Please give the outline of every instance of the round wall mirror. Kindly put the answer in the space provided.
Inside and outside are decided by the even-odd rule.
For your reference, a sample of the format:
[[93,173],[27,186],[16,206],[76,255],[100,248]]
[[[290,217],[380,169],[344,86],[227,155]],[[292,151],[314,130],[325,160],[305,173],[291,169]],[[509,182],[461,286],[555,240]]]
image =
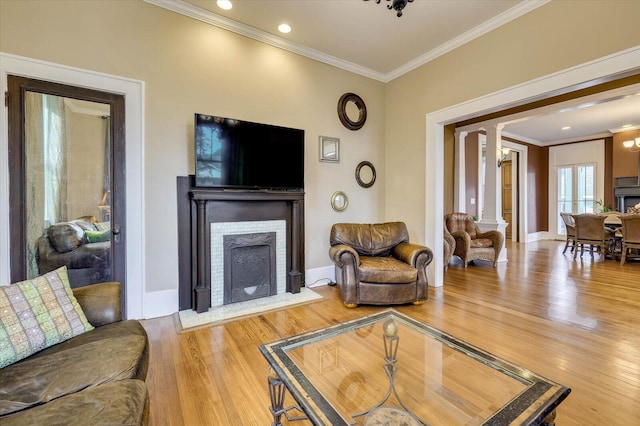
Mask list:
[[364,188],[370,188],[375,183],[376,177],[376,172],[375,168],[372,163],[366,161],[362,161],[357,165],[355,173],[357,183]]
[[338,108],[338,115],[340,120],[345,127],[351,130],[358,130],[364,126],[367,116],[367,112],[365,103],[359,96],[353,93],[345,93],[339,100],[337,110]]
[[346,194],[342,191],[337,191],[332,195],[331,200],[331,205],[334,210],[338,212],[342,212],[347,208],[348,204],[348,198]]

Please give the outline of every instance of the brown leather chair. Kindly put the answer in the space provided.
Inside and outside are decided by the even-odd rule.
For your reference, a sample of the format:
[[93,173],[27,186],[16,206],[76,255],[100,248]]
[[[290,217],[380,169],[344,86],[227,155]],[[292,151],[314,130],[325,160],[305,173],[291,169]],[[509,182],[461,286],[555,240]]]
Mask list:
[[360,304],[382,305],[412,303],[419,304],[428,298],[427,267],[433,259],[433,253],[428,247],[410,243],[406,226],[402,221],[377,224],[361,224],[339,223],[332,226],[330,234],[330,257],[335,265],[335,274],[345,306],[354,307]]
[[636,214],[632,215],[619,215],[622,223],[622,248],[621,265],[625,264],[627,258],[640,258],[640,254],[636,252],[629,252],[629,250],[636,249],[640,249],[640,215]]
[[606,216],[589,213],[583,213],[585,214],[573,215],[576,231],[576,245],[578,245],[574,251],[574,260],[580,248],[581,257],[584,252],[584,244],[589,245],[592,258],[593,256],[593,248],[596,247],[598,252],[601,256],[603,262],[606,255],[612,250],[613,244],[613,234],[611,230],[605,227],[604,223],[606,219]]
[[454,254],[460,257],[465,267],[473,260],[487,260],[493,262],[493,266],[496,266],[499,255],[504,243],[504,235],[498,231],[493,230],[482,233],[476,225],[472,216],[465,213],[452,213],[446,215],[444,220],[445,226],[448,231],[455,239],[455,247]]
[[444,270],[447,270],[451,258],[455,249],[455,239],[448,231],[445,225],[444,230],[443,241],[444,239],[443,248],[443,256]]
[[562,212],[564,213],[560,213],[562,219],[564,223],[566,232],[566,242],[565,246],[563,250],[563,254],[565,253],[568,247],[570,242],[572,243],[571,252],[574,252],[576,244],[576,235],[575,222],[573,217],[570,213],[566,213]]

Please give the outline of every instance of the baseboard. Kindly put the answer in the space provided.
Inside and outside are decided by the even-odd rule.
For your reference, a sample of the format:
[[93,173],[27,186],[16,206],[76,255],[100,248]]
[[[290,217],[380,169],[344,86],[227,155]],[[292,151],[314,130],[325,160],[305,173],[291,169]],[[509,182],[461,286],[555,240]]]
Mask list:
[[143,317],[145,319],[155,318],[173,314],[178,311],[178,288],[152,292],[148,292],[144,294]]
[[307,269],[305,272],[305,285],[310,288],[328,284],[331,282],[335,282],[335,270],[334,266],[320,267],[322,268]]
[[550,237],[550,233],[547,231],[540,231],[542,232],[530,233],[532,234],[527,234],[527,242],[533,242],[543,240],[547,240],[551,239]]

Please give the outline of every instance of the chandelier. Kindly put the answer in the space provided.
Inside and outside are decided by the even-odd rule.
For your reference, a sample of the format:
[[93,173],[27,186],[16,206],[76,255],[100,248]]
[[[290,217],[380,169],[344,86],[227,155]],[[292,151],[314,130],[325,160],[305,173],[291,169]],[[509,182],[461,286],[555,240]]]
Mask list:
[[[397,17],[401,17],[403,13],[403,9],[407,6],[407,3],[411,3],[415,0],[385,0],[388,2],[392,2],[392,4],[387,4],[387,8],[390,10],[395,10],[397,13]],[[375,0],[376,4],[380,4],[381,0]],[[368,0],[363,0],[366,1],[370,1]]]

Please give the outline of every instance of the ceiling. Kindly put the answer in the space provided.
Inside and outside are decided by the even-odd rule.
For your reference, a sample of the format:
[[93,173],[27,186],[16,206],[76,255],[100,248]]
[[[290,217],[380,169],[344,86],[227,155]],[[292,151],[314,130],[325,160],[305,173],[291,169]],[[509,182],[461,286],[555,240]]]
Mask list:
[[[218,7],[215,0],[144,0],[150,3],[307,57],[384,82],[394,79],[544,4],[550,0],[416,0],[406,6],[402,18],[386,7],[389,1],[337,0],[232,0],[232,10],[224,10]],[[546,145],[583,139],[591,136],[604,137],[630,123],[632,129],[640,128],[640,96],[623,96],[640,93],[640,88],[630,88],[628,93],[599,100],[587,108],[563,107],[567,111],[560,113],[548,110],[530,119],[507,125],[503,131],[509,135],[537,145]],[[280,34],[277,28],[280,23],[288,23],[293,28],[289,34]],[[571,126],[570,130],[560,130],[566,126]]]

